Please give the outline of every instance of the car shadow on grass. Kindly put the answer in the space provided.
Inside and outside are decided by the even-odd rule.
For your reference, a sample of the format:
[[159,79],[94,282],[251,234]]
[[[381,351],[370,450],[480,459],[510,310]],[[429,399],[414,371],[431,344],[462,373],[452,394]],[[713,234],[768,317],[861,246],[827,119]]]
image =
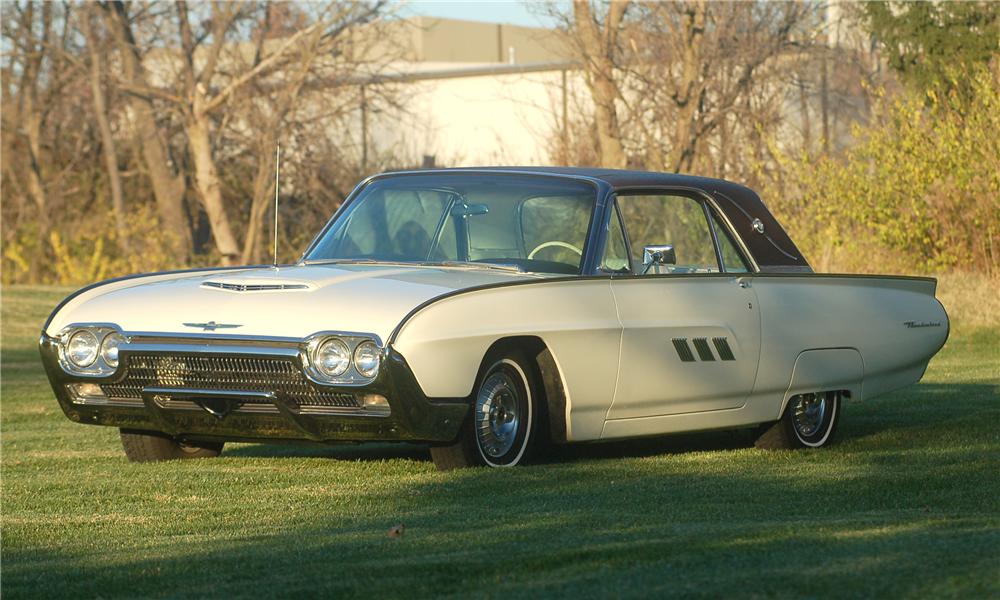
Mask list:
[[307,443],[273,444],[269,443],[228,445],[223,449],[223,456],[231,457],[262,458],[313,458],[352,461],[379,461],[400,459],[405,460],[430,461],[428,446],[422,444],[400,443],[348,443],[329,444]]

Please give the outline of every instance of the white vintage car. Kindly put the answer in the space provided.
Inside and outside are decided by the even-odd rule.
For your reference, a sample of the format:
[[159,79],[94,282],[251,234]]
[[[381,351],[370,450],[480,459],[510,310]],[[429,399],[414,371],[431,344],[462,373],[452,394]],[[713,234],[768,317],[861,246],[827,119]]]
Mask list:
[[946,312],[934,296],[936,281],[929,278],[816,274],[755,193],[731,182],[687,176],[597,169],[442,169],[382,174],[361,183],[294,265],[205,269],[124,277],[83,288],[62,302],[44,325],[39,348],[61,409],[74,422],[119,427],[127,457],[137,461],[218,455],[225,441],[426,441],[438,467],[519,465],[546,442],[572,443],[729,428],[758,428],[760,448],[821,447],[830,441],[846,399],[872,398],[918,381],[950,331]]

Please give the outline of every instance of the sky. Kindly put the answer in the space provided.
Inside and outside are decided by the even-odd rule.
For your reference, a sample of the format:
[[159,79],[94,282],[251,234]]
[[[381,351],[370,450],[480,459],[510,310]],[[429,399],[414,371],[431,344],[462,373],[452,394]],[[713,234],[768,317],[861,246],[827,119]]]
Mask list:
[[[404,4],[402,2],[399,11],[402,16],[416,15],[440,17],[496,23],[502,23],[536,27],[550,27],[554,25],[552,19],[537,15],[541,3],[537,1],[507,0],[457,0],[453,1],[437,0],[410,0]],[[540,5],[533,8],[531,4]]]

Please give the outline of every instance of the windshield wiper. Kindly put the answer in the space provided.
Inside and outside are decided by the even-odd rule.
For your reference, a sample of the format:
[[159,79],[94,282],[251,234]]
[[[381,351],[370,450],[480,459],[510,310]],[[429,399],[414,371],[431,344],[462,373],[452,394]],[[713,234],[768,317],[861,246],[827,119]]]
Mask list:
[[524,273],[525,271],[518,265],[498,263],[489,263],[469,261],[401,261],[381,260],[369,258],[336,258],[332,259],[320,259],[306,260],[301,263],[307,265],[332,264],[371,264],[380,265],[438,267],[497,270],[508,272]]
[[459,268],[474,268],[496,270],[521,273],[525,272],[520,266],[512,264],[494,263],[489,263],[470,261],[443,261],[431,263],[420,263],[430,266],[441,266]]
[[411,265],[415,263],[396,261],[379,260],[370,258],[334,258],[332,259],[314,259],[302,261],[302,264],[307,265],[332,264],[378,264],[401,265]]

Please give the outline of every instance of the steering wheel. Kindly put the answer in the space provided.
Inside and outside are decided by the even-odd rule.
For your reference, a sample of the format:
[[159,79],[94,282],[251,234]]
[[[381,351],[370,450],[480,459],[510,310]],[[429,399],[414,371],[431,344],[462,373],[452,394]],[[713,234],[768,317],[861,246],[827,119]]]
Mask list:
[[549,247],[560,247],[568,249],[578,254],[582,257],[583,253],[581,249],[566,242],[560,241],[549,241],[541,243],[537,246],[529,253],[527,258],[530,260],[540,251]]

